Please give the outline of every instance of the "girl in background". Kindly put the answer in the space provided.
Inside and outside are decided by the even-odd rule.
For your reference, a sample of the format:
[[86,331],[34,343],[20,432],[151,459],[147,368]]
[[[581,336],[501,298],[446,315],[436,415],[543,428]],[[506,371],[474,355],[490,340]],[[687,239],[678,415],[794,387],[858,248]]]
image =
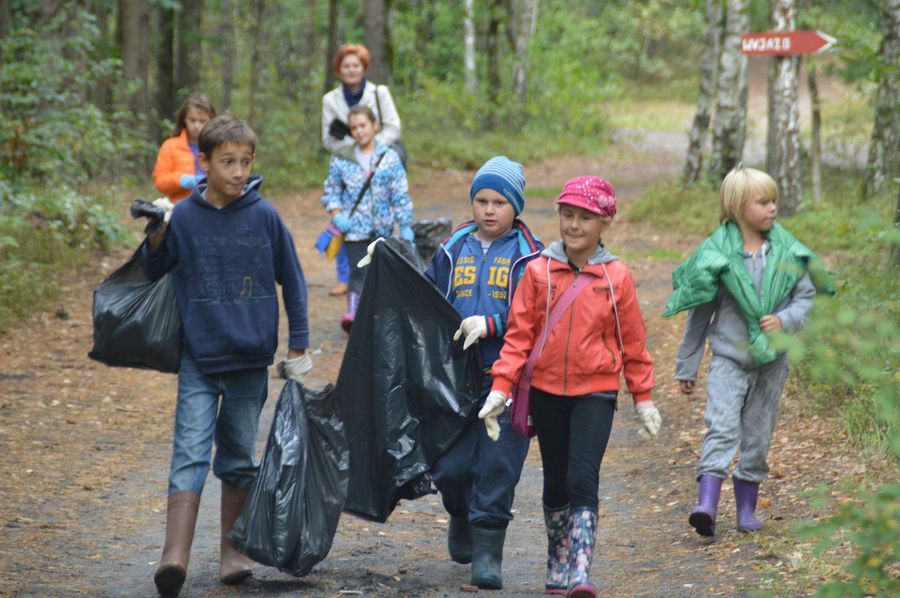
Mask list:
[[177,113],[175,133],[161,145],[152,174],[156,188],[174,203],[190,195],[192,189],[205,177],[205,173],[199,162],[198,138],[201,130],[206,123],[216,116],[216,111],[211,101],[205,94],[194,92],[184,102]]
[[[408,184],[405,171],[396,152],[376,139],[378,123],[373,110],[367,105],[357,105],[349,110],[348,120],[350,131],[355,143],[352,149],[352,159],[334,155],[331,160],[321,203],[331,216],[332,222],[344,235],[344,246],[351,266],[348,287],[347,311],[341,319],[341,327],[349,333],[356,314],[365,276],[365,268],[357,267],[358,261],[367,255],[367,247],[376,237],[391,237],[396,224],[399,229],[399,235],[403,240],[414,241],[412,226],[412,203],[408,193]],[[370,176],[371,180],[367,189],[360,195]]]

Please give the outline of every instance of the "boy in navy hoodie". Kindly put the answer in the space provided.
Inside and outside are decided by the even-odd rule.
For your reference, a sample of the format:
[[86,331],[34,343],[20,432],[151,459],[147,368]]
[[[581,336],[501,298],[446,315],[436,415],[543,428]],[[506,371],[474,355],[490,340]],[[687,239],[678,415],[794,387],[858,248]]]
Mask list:
[[287,377],[298,378],[313,367],[306,350],[308,346],[307,290],[292,238],[273,206],[257,192],[262,178],[249,175],[255,156],[255,135],[248,125],[231,115],[218,116],[205,125],[199,136],[199,160],[207,175],[189,197],[176,205],[167,224],[158,234],[148,238],[141,251],[145,272],[154,280],[170,271],[183,324],[183,354],[179,373],[172,462],[169,477],[165,548],[153,580],[162,596],[177,596],[184,582],[202,489],[209,470],[213,438],[217,446],[212,471],[222,482],[220,580],[227,584],[238,584],[252,573],[251,562],[225,539],[241,509],[258,470],[255,447],[259,415],[267,396],[268,370],[276,353],[279,311],[275,285],[279,282],[289,323],[289,349],[285,369]]
[[[482,401],[491,388],[490,368],[500,353],[511,298],[528,262],[538,256],[544,247],[518,217],[524,207],[524,176],[522,166],[504,156],[489,159],[475,175],[470,191],[474,219],[458,227],[436,252],[425,274],[433,282],[464,318],[454,338],[465,336],[464,349],[478,341],[483,363]],[[529,438],[512,432],[507,412],[499,420],[502,431],[498,442],[492,441],[477,420],[473,420],[456,443],[442,456],[432,469],[433,480],[451,517],[448,533],[448,547],[452,560],[463,564],[472,563],[472,584],[485,589],[502,588],[501,563],[506,529],[512,517],[511,506],[529,445]]]

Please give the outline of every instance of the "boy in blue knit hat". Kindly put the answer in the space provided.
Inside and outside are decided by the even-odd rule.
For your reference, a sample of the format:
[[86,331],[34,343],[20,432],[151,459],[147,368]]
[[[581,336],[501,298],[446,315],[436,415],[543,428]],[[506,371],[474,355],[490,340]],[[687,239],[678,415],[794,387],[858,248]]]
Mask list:
[[[488,160],[475,175],[470,191],[474,219],[459,226],[437,250],[425,274],[433,282],[464,318],[454,338],[464,338],[464,349],[477,342],[483,360],[482,402],[491,388],[490,369],[501,348],[511,298],[528,262],[539,255],[544,247],[518,217],[523,210],[525,181],[522,165],[501,156]],[[448,532],[448,547],[452,560],[464,564],[472,563],[472,584],[485,589],[502,588],[501,561],[506,529],[512,518],[511,506],[529,445],[529,438],[513,432],[508,411],[498,419],[502,431],[498,442],[492,441],[477,420],[473,420],[457,441],[439,460],[432,469],[433,480],[451,517]]]

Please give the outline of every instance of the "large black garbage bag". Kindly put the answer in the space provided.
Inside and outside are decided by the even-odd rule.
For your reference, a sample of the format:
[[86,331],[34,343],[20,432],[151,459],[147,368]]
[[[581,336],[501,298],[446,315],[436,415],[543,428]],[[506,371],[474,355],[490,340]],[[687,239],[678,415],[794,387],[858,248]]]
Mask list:
[[435,252],[440,245],[452,232],[452,222],[450,218],[446,217],[440,217],[433,220],[419,220],[412,224],[412,228],[414,232],[416,249],[426,268],[431,260]]
[[350,451],[350,478],[345,511],[379,522],[385,522],[400,499],[413,499],[431,493],[430,468],[476,416],[480,387],[480,355],[478,351],[462,351],[462,342],[451,339],[462,320],[450,303],[394,247],[406,250],[395,239],[376,245],[358,310],[346,349],[335,391],[341,403]]
[[138,249],[124,265],[110,275],[95,288],[92,311],[94,331],[94,345],[88,356],[107,365],[158,370],[162,372],[177,373],[180,365],[182,341],[182,323],[176,301],[174,288],[168,274],[152,282],[143,271]]
[[244,507],[228,536],[237,548],[256,561],[296,576],[306,575],[315,565],[326,557],[331,547],[346,496],[349,458],[344,428],[331,384],[320,392],[313,392],[292,381],[286,381],[276,406],[263,460]]

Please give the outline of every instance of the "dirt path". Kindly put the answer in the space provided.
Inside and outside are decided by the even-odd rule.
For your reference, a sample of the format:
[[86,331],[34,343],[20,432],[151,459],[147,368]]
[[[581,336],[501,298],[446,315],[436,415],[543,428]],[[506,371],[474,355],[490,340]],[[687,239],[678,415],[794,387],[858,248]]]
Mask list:
[[[85,358],[90,345],[90,289],[119,259],[108,258],[95,271],[75,273],[55,313],[40,314],[0,340],[0,453],[9,467],[0,482],[0,596],[155,596],[152,575],[162,542],[175,377],[155,373],[108,368]],[[658,366],[656,400],[663,414],[664,430],[654,442],[641,438],[629,399],[622,401],[601,475],[601,522],[593,574],[602,594],[614,596],[735,596],[761,585],[763,565],[780,559],[734,531],[732,500],[726,492],[719,522],[721,534],[714,542],[698,538],[686,524],[686,515],[695,497],[693,470],[702,434],[702,396],[690,401],[675,394],[670,363],[680,335],[679,320],[665,321],[659,316],[668,293],[673,260],[652,259],[662,247],[675,256],[696,242],[622,221],[615,225],[607,242],[613,252],[627,257],[639,286],[638,292],[650,332],[650,347]],[[329,557],[302,580],[259,566],[256,578],[240,589],[227,588],[216,582],[218,482],[210,475],[203,499],[185,596],[253,595],[270,596],[468,596],[459,589],[469,580],[469,568],[450,562],[445,549],[446,516],[436,495],[400,504],[387,524],[379,525],[344,515]],[[314,386],[336,379],[345,340],[337,325],[344,301],[326,296],[334,279],[333,268],[309,247],[324,222],[316,192],[275,201],[295,236],[310,286],[311,341],[316,363]],[[772,449],[774,479],[763,488],[767,534],[780,534],[791,521],[808,514],[798,493],[816,482],[840,477],[840,459],[819,460],[793,475],[784,475],[781,460],[793,462],[804,444],[836,432],[818,419],[803,419],[802,409],[788,405]],[[542,591],[545,543],[540,505],[541,469],[535,441],[516,495],[517,516],[509,531],[504,563],[504,590],[491,595],[537,595]],[[595,172],[613,179],[625,206],[648,184],[671,177],[681,163],[677,157],[658,150],[649,155],[625,146],[614,158],[564,158],[540,164],[526,170],[529,189],[558,189],[569,176]],[[412,191],[418,219],[450,214],[455,224],[467,216],[469,172],[422,173]],[[543,240],[559,238],[549,190],[529,196],[524,217]],[[273,378],[260,436],[263,443],[281,382]]]

